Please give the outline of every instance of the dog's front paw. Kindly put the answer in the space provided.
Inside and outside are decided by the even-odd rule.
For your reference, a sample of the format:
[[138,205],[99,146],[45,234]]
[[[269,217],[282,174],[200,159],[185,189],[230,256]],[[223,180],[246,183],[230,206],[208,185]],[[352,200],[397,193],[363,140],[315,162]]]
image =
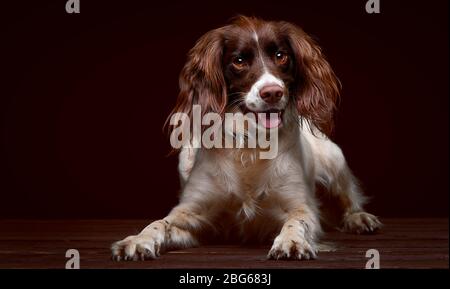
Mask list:
[[161,235],[158,231],[153,234],[141,234],[133,236],[130,236],[120,241],[113,243],[111,247],[112,254],[113,260],[117,261],[126,260],[124,261],[131,260],[135,261],[139,260],[154,259],[160,256],[161,251],[164,249],[164,235]]
[[362,234],[367,233],[373,233],[382,227],[382,223],[378,219],[377,217],[373,215],[366,212],[355,212],[345,216],[343,222],[343,231],[350,233]]
[[276,260],[281,259],[292,259],[296,260],[309,259],[315,259],[317,256],[317,249],[315,244],[311,241],[305,240],[307,239],[300,235],[286,234],[279,234],[274,241],[273,245],[268,254],[267,258]]

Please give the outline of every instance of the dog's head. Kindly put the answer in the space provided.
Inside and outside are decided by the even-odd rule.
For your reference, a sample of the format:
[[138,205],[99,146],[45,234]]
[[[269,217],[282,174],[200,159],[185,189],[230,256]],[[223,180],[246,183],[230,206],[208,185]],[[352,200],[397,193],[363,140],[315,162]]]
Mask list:
[[259,119],[265,128],[279,127],[288,121],[284,112],[290,107],[295,107],[297,113],[324,133],[329,134],[333,126],[333,114],[339,93],[339,83],[329,64],[324,57],[319,47],[302,29],[286,22],[268,22],[257,19],[239,16],[229,25],[210,31],[201,37],[189,53],[187,61],[180,75],[180,93],[173,113],[182,112],[190,114],[194,104],[201,105],[202,113],[215,112],[221,114],[225,112],[238,110],[244,113],[251,112],[278,112],[278,119],[271,118]]

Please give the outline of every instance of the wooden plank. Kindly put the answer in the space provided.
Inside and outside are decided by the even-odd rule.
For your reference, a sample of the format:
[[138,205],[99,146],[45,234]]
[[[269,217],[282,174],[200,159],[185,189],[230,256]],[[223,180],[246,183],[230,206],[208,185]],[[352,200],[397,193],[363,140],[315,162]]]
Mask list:
[[265,260],[270,246],[249,246],[211,245],[170,252],[157,260],[141,262],[111,262],[109,248],[111,243],[128,235],[138,233],[150,220],[0,220],[0,268],[65,268],[65,250],[72,248],[78,249],[81,254],[81,268],[364,268],[366,261],[365,252],[369,249],[374,248],[380,250],[381,268],[448,268],[448,219],[384,219],[385,227],[379,233],[372,235],[351,235],[333,231],[326,234],[324,240],[332,243],[337,247],[335,252],[320,252],[318,260],[302,261],[279,261]]

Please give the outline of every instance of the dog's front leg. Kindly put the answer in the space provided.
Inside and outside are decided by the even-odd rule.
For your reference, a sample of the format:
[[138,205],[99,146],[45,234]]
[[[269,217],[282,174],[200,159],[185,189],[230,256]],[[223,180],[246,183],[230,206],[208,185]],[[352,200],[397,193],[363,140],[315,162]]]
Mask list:
[[185,185],[180,200],[180,204],[173,208],[167,217],[153,222],[136,235],[130,236],[120,241],[114,243],[111,248],[114,260],[127,260],[154,259],[160,255],[164,251],[191,247],[197,245],[197,237],[202,234],[206,230],[211,228],[211,221],[214,217],[216,213],[222,205],[221,201],[223,197],[220,190],[215,181],[217,177],[215,173],[216,169],[206,165],[199,166],[192,172],[192,176]]
[[316,258],[317,252],[317,247],[316,242],[317,236],[321,231],[320,224],[314,212],[306,205],[302,205],[288,213],[287,217],[279,234],[275,239],[272,247],[268,254],[268,258],[273,259],[312,259]]
[[155,221],[143,229],[139,234],[130,236],[120,241],[114,243],[111,247],[113,259],[117,261],[124,260],[137,260],[154,259],[160,256],[161,253],[170,249],[180,249],[195,246],[197,242],[195,234],[204,228],[205,222],[204,217],[197,213],[197,204],[192,204],[182,203],[171,210],[169,215],[163,219]]

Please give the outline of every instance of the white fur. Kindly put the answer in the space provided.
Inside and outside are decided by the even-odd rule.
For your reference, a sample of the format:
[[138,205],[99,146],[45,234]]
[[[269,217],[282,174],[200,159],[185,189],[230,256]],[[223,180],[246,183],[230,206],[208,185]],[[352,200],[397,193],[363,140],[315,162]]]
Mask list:
[[[154,259],[165,250],[195,246],[203,237],[215,234],[224,237],[233,235],[243,241],[251,240],[266,241],[273,240],[273,245],[268,254],[269,258],[307,259],[316,257],[317,251],[323,247],[318,241],[322,231],[316,188],[316,184],[323,186],[343,213],[333,223],[338,224],[345,231],[358,233],[372,232],[382,225],[376,217],[363,211],[362,206],[365,200],[355,178],[348,167],[340,148],[304,119],[299,118],[295,105],[290,105],[286,93],[277,104],[269,106],[261,99],[259,92],[265,85],[278,85],[286,90],[284,82],[264,69],[264,73],[253,85],[245,97],[246,107],[256,112],[264,111],[270,108],[283,110],[283,125],[279,131],[278,154],[274,159],[258,159],[259,149],[205,149],[183,148],[179,155],[179,171],[182,190],[180,202],[164,219],[153,222],[140,233],[113,244],[111,249],[115,259]],[[258,37],[256,32],[254,36],[258,45]]]
[[[355,179],[346,164],[345,159],[340,148],[306,121],[300,122],[287,121],[280,132],[279,151],[276,159],[262,160],[255,157],[257,149],[201,149],[183,148],[179,155],[179,170],[183,191],[179,205],[174,208],[166,218],[152,223],[139,234],[114,243],[112,247],[113,254],[116,259],[150,259],[158,257],[159,253],[165,250],[195,246],[199,238],[213,234],[227,236],[233,232],[243,241],[250,240],[268,241],[276,236],[268,257],[277,259],[282,258],[304,259],[315,258],[321,244],[317,242],[321,233],[320,215],[315,193],[315,184],[320,183],[329,189],[330,194],[348,201],[344,208],[345,212],[340,221],[344,230],[358,233],[375,230],[381,225],[376,217],[362,211],[363,198]],[[288,107],[286,111],[288,121],[296,112]]]
[[[262,111],[269,109],[267,103],[260,97],[259,93],[261,89],[265,86],[272,85],[277,85],[284,89],[285,89],[284,82],[270,73],[264,72],[259,78],[252,86],[248,93],[246,94],[245,99],[245,103],[247,107],[253,111],[257,112]],[[275,106],[271,106],[270,108],[280,109],[280,110],[284,109],[287,104],[288,100],[285,94],[280,100]]]

